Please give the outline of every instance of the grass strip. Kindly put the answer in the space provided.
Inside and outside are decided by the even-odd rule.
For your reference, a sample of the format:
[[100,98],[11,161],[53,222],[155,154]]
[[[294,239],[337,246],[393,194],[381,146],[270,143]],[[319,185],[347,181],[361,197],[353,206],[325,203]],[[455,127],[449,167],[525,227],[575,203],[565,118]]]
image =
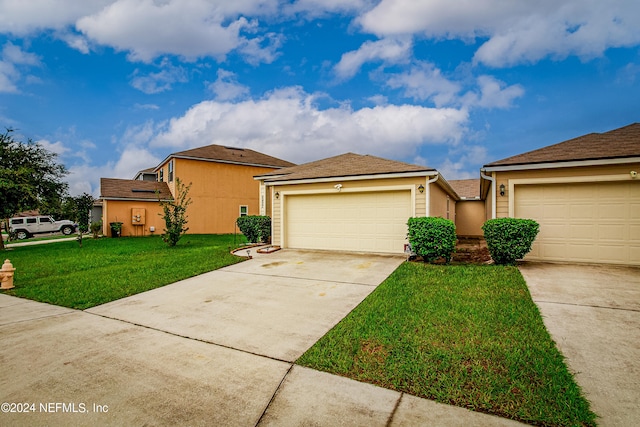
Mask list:
[[83,239],[83,248],[73,241],[42,245],[14,247],[3,253],[4,258],[9,258],[16,269],[14,280],[15,288],[4,293],[34,300],[77,309],[85,309],[162,286],[242,261],[244,259],[230,254],[229,250],[234,243],[234,235],[185,235],[176,247],[170,248],[158,237]]
[[351,313],[330,331],[298,360],[298,364],[325,371],[436,401],[542,426],[595,426],[595,417],[545,327],[539,312],[531,298],[523,278],[515,267],[469,265],[445,266],[404,263]]

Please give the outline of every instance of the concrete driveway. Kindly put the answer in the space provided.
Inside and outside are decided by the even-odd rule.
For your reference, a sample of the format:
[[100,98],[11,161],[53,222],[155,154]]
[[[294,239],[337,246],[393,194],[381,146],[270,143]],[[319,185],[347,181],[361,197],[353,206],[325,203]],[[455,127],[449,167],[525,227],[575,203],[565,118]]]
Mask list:
[[355,426],[445,425],[450,426],[516,426],[516,422],[434,402],[295,365],[291,363],[358,304],[403,261],[403,257],[284,250],[82,312],[0,295],[0,402],[14,403],[14,412],[0,412],[0,425],[218,425],[233,426],[280,425]]
[[534,301],[540,309],[545,325],[563,354],[570,369],[575,373],[576,379],[590,402],[592,410],[599,416],[598,424],[604,426],[637,426],[640,419],[640,269],[608,266],[547,264],[543,263],[525,263],[519,266]]

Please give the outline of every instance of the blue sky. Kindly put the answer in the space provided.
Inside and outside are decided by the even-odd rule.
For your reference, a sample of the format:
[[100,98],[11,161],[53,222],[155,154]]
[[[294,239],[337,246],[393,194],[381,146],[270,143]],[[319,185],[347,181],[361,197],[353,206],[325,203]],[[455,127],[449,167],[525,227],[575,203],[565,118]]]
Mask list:
[[448,179],[475,178],[482,164],[592,132],[605,132],[640,120],[640,3],[635,0],[360,0],[85,0],[0,0],[0,126],[14,129],[17,139],[38,141],[57,154],[71,172],[67,178],[72,195],[88,192],[99,196],[99,177],[132,178],[138,170],[155,166],[170,153],[209,144],[247,147],[300,164],[350,151],[435,167]]

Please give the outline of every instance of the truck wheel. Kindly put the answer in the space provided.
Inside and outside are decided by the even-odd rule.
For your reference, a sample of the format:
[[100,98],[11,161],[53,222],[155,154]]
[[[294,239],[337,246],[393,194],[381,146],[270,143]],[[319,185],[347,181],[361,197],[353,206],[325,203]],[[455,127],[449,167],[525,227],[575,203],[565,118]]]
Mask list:
[[70,226],[63,226],[61,229],[62,234],[67,235],[68,235],[72,234],[73,230],[74,229]]
[[24,230],[20,230],[16,232],[16,236],[19,240],[23,240],[28,238],[29,237],[29,233]]

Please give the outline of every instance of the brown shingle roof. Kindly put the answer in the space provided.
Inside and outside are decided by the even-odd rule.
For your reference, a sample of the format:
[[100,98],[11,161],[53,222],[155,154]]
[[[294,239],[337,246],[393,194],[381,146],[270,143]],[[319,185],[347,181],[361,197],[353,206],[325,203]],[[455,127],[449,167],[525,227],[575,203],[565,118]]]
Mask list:
[[452,180],[448,181],[451,186],[458,195],[462,198],[480,198],[480,179],[466,179],[464,180]]
[[108,178],[101,178],[100,183],[101,199],[120,199],[143,200],[158,200],[158,196],[155,191],[159,191],[160,198],[164,200],[172,198],[169,188],[165,182],[146,181]]
[[209,145],[206,146],[178,152],[172,154],[168,157],[191,158],[215,161],[235,163],[259,166],[275,167],[279,168],[293,166],[296,164],[267,155],[250,149],[229,147],[218,145]]
[[529,164],[555,162],[608,159],[640,156],[640,123],[635,123],[604,133],[593,133],[582,136],[553,145],[507,158],[485,165],[485,167]]
[[351,153],[347,153],[341,155],[304,164],[290,167],[274,171],[260,176],[270,182],[296,180],[325,178],[370,175],[389,174],[415,172],[430,172],[435,170],[428,167],[415,165],[381,158],[368,155],[362,155]]

